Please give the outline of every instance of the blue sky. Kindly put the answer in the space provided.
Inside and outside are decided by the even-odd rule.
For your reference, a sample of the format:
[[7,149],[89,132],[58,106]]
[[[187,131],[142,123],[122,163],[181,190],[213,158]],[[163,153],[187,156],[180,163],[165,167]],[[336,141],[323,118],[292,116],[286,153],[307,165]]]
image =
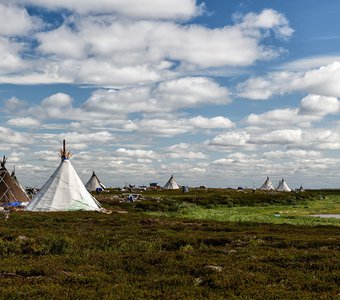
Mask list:
[[1,0],[0,5],[0,141],[0,153],[9,157],[7,166],[10,170],[15,165],[18,177],[25,186],[42,186],[58,165],[57,151],[65,138],[73,154],[72,162],[84,182],[90,177],[94,168],[106,186],[121,186],[127,183],[140,185],[158,181],[162,186],[173,172],[179,185],[223,187],[260,186],[268,175],[275,185],[282,177],[293,188],[339,187],[340,139],[340,62],[339,1],[333,0],[327,1],[327,5],[317,0],[266,1],[122,0],[81,1],[77,0]]

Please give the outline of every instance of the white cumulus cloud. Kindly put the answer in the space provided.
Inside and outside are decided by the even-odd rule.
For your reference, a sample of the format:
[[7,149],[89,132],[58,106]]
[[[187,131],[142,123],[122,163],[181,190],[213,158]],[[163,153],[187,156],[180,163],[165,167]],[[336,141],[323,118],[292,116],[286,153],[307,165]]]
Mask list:
[[156,0],[145,0],[141,1],[137,0],[99,0],[95,1],[87,0],[60,0],[56,1],[52,0],[13,0],[14,3],[20,3],[44,7],[51,10],[66,9],[74,11],[81,14],[115,13],[116,14],[134,18],[149,19],[188,19],[204,12],[204,3],[199,5],[196,4],[196,0],[164,0],[160,1]]
[[120,148],[115,151],[115,152],[117,155],[125,157],[129,157],[141,159],[148,159],[152,160],[157,158],[158,156],[158,154],[152,150],[131,149],[121,148]]
[[0,35],[7,36],[16,35],[20,36],[29,33],[32,29],[37,28],[40,22],[37,18],[31,18],[26,9],[22,7],[16,6],[10,3],[6,4],[4,3],[0,3],[0,18],[1,22],[0,31]]
[[23,145],[30,144],[32,140],[27,134],[16,131],[2,126],[0,126],[0,143],[3,144],[7,144],[12,146],[17,145]]
[[293,72],[289,71],[275,72],[270,73],[262,77],[253,77],[242,83],[238,84],[237,88],[239,93],[239,97],[241,97],[253,100],[265,100],[270,98],[275,95],[280,95],[300,91],[312,94],[329,97],[340,97],[340,61],[333,61],[331,64],[317,68],[304,71]]
[[37,120],[33,118],[29,117],[24,117],[26,118],[19,118],[11,119],[7,121],[7,124],[16,127],[38,127],[40,124],[41,123]]
[[[112,113],[155,112],[162,112],[177,111],[183,108],[189,108],[201,105],[214,104],[227,104],[230,102],[228,89],[219,85],[211,79],[202,77],[186,77],[178,79],[163,82],[155,86],[146,86],[127,88],[116,90],[96,90],[84,104],[84,110]],[[217,123],[219,120],[215,120]]]
[[[10,48],[17,47],[17,51],[8,51],[7,46],[3,46],[4,50],[0,49],[8,58],[2,73],[0,63],[0,82],[13,83],[39,83],[62,82],[117,87],[165,80],[181,74],[195,74],[195,70],[225,67],[242,67],[251,65],[259,60],[268,59],[281,55],[282,49],[263,42],[273,31],[276,36],[288,38],[292,31],[286,18],[280,13],[273,10],[265,10],[259,13],[251,13],[241,16],[235,24],[212,28],[197,24],[185,24],[172,20],[158,20],[127,18],[115,13],[115,8],[126,6],[125,1],[93,1],[93,8],[107,9],[104,15],[96,15],[87,14],[80,16],[73,13],[63,15],[64,21],[60,26],[46,23],[19,46],[10,41]],[[192,8],[189,15],[194,16],[201,7],[191,0],[179,0],[182,4],[177,6],[171,1],[171,10],[166,3],[159,6],[159,1],[149,0],[141,6],[138,1],[127,0],[136,4],[128,7],[130,11],[138,7],[147,7],[149,2],[154,7],[161,7],[171,15],[172,10],[182,10],[186,4]],[[64,3],[33,0],[16,0],[16,2],[52,8],[65,7],[75,11],[79,8],[90,8],[89,2],[80,1],[76,3],[68,0]],[[32,42],[32,38],[37,40],[37,44]],[[20,72],[12,73],[20,67]]]
[[253,113],[247,116],[244,120],[246,124],[256,126],[263,125],[279,127],[295,124],[304,127],[310,127],[312,122],[319,121],[324,117],[330,114],[336,114],[340,112],[340,102],[337,98],[333,97],[322,96],[316,95],[308,95],[302,99],[298,108],[277,109],[273,110],[260,114],[255,114]]

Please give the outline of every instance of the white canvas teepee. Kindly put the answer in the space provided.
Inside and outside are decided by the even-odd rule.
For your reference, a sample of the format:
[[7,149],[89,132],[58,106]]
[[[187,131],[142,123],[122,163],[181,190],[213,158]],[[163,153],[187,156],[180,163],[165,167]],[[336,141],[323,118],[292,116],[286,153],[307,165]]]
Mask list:
[[179,187],[175,181],[173,177],[173,175],[171,175],[171,176],[167,183],[165,184],[164,189],[179,189]]
[[274,188],[271,181],[270,180],[268,176],[266,180],[264,183],[261,187],[260,189],[263,190],[268,190],[266,191],[270,190],[274,190]]
[[291,190],[284,180],[283,178],[280,182],[279,180],[279,186],[278,184],[277,191],[279,191],[290,192]]
[[93,173],[91,177],[87,183],[85,185],[86,189],[90,192],[97,191],[99,189],[104,190],[105,188],[105,186],[101,183],[96,174],[94,170]]
[[63,149],[60,149],[61,163],[50,178],[27,206],[25,210],[32,211],[67,211],[78,210],[97,211],[101,210],[99,202],[88,192],[72,165],[69,159],[71,157],[71,153],[65,148],[65,140]]

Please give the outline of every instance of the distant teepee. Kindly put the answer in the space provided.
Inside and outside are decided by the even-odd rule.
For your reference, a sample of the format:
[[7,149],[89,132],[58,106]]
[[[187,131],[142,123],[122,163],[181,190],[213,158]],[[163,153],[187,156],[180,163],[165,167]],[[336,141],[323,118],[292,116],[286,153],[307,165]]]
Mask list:
[[260,189],[263,190],[268,190],[266,191],[270,190],[274,190],[274,188],[271,181],[270,180],[268,176],[266,180],[264,183],[261,187]]
[[283,178],[280,182],[279,180],[279,184],[277,188],[275,189],[278,191],[290,192],[291,190],[284,180]]
[[76,210],[99,211],[101,208],[99,202],[88,192],[72,165],[69,159],[72,155],[65,147],[65,139],[63,145],[63,149],[58,150],[61,158],[61,162],[56,170],[50,178],[25,209],[29,211],[71,211]]
[[105,188],[105,186],[101,183],[96,174],[94,170],[92,174],[92,175],[88,182],[85,185],[86,189],[90,192],[101,190],[104,190]]
[[15,201],[24,202],[28,202],[29,200],[28,196],[26,194],[23,190],[11,176],[7,170],[5,166],[7,160],[5,156],[4,156],[2,160],[0,162],[1,165],[0,170],[0,202],[17,202]]
[[299,189],[296,191],[300,192],[304,192],[305,191],[302,185],[301,185]]
[[167,183],[165,184],[164,189],[179,189],[179,187],[175,181],[173,177],[173,175],[171,175],[171,176]]

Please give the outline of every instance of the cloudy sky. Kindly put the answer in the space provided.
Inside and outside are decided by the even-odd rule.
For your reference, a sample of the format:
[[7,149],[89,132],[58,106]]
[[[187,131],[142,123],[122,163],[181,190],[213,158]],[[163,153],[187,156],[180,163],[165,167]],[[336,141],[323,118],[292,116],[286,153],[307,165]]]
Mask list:
[[57,153],[63,139],[67,139],[68,146],[73,153],[72,163],[85,182],[94,168],[106,186],[121,186],[127,183],[139,185],[157,181],[163,186],[173,172],[179,185],[204,185],[215,187],[260,186],[269,175],[275,186],[283,176],[292,188],[340,187],[340,36],[339,25],[340,1],[328,0],[326,6],[319,0],[270,1],[264,0],[225,1],[175,0],[0,0],[0,153],[9,157],[7,166],[10,171],[15,164],[17,176],[23,185],[40,186],[47,180],[60,162]]

